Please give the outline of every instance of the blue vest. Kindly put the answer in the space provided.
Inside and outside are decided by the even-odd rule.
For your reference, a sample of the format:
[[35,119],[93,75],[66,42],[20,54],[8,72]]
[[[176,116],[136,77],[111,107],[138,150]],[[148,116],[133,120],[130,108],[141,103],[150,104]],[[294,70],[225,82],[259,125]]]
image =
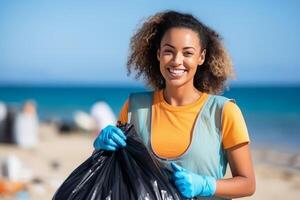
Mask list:
[[[151,115],[153,96],[153,92],[142,92],[140,93],[134,93],[130,95],[129,99],[128,118],[128,122],[134,124],[136,131],[141,137],[148,150],[152,153],[163,166],[170,170],[170,162],[174,162],[179,165],[193,172],[198,174],[211,176],[217,179],[222,179],[226,172],[227,163],[228,163],[225,151],[222,145],[222,123],[221,125],[223,106],[227,101],[234,101],[221,96],[213,95],[209,94],[207,99],[197,117],[193,130],[191,142],[187,150],[180,156],[176,158],[168,159],[160,158],[153,152],[150,139],[151,135]],[[196,199],[205,199],[220,200],[225,198],[211,197],[199,197]]]

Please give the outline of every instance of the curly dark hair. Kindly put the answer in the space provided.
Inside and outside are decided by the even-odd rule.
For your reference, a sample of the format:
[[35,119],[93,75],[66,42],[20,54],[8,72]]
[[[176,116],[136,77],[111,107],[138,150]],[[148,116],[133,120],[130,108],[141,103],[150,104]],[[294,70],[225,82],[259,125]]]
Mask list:
[[234,76],[231,60],[221,41],[222,40],[218,33],[202,23],[191,14],[180,13],[175,11],[164,11],[156,14],[147,19],[132,37],[130,43],[130,49],[131,51],[128,57],[127,65],[128,75],[131,75],[132,70],[136,71],[136,78],[143,76],[148,85],[156,89],[161,89],[165,88],[165,81],[160,71],[159,62],[157,58],[157,52],[160,47],[160,45],[162,38],[167,31],[172,28],[188,28],[194,31],[198,34],[202,50],[206,49],[205,60],[201,67],[198,67],[194,78],[194,86],[200,91],[215,94],[222,92],[225,87],[227,78]]

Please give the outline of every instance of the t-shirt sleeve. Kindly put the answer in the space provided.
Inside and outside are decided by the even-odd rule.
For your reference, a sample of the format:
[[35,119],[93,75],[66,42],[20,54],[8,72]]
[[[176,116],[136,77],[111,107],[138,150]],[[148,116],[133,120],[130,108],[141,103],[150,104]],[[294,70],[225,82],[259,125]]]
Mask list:
[[241,111],[238,106],[234,103],[230,101],[225,103],[223,110],[222,117],[222,131],[223,137],[222,141],[224,149],[227,149],[243,143],[249,143],[250,141],[248,132],[246,124],[243,116]]
[[119,114],[118,122],[119,120],[121,123],[125,123],[128,122],[128,106],[129,104],[127,99],[123,106]]

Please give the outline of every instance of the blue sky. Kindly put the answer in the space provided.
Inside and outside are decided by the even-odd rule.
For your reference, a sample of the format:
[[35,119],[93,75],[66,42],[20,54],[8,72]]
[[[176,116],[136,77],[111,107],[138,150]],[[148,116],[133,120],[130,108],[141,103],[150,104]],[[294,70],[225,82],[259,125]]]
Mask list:
[[14,0],[8,1],[0,0],[0,84],[117,84],[136,84],[135,78],[126,76],[126,62],[130,37],[143,19],[159,11],[170,9],[192,13],[208,25],[218,31],[223,38],[225,44],[231,55],[238,78],[232,83],[239,84],[300,84],[300,62],[299,58],[300,46],[300,1],[260,1],[256,0],[240,1],[195,1],[93,1],[29,1]]

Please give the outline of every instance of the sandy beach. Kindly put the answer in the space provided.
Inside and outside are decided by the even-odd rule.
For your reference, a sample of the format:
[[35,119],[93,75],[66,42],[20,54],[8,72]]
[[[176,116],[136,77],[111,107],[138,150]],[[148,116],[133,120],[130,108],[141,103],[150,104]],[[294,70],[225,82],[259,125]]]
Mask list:
[[[77,132],[65,134],[59,134],[55,125],[42,123],[39,129],[40,137],[40,141],[38,145],[35,149],[22,149],[14,145],[0,144],[0,159],[10,155],[15,155],[20,159],[26,172],[30,179],[26,184],[29,198],[17,196],[0,196],[4,200],[19,199],[42,200],[51,199],[58,186],[62,183],[73,170],[87,158],[89,157],[93,150],[92,143],[95,135],[89,133]],[[299,198],[300,194],[300,153],[285,153],[262,149],[253,149],[252,153],[254,160],[256,174],[257,184],[256,192],[253,196],[242,199],[261,200],[269,200],[267,199],[278,200],[284,199],[286,200]],[[230,176],[229,169],[226,177]]]

